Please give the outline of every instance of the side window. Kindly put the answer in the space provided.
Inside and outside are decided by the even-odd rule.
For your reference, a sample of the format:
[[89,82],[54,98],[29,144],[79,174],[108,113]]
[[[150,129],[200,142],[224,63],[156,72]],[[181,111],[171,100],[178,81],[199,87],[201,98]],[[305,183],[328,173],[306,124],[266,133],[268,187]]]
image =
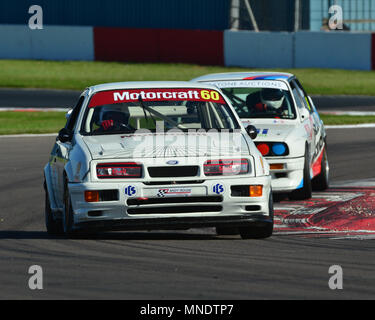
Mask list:
[[290,85],[292,89],[292,93],[296,102],[298,108],[301,109],[305,108],[306,107],[304,103],[303,104],[303,99],[294,81],[292,81],[291,80]]
[[65,127],[66,128],[71,131],[73,131],[75,127],[83,102],[85,98],[84,96],[81,96],[78,101],[75,107],[74,107],[68,120]]
[[295,86],[299,92],[302,98],[303,98],[303,102],[305,106],[309,111],[311,114],[313,111],[313,110],[310,105],[307,94],[306,93],[299,81],[295,78],[296,79],[292,80],[295,84]]

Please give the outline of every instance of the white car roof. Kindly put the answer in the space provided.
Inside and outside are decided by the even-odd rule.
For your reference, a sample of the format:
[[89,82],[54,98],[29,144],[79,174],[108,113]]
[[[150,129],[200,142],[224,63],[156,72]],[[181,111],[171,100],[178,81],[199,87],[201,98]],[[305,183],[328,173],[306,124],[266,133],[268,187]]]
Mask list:
[[131,82],[120,82],[100,84],[89,87],[90,93],[91,94],[101,91],[114,90],[128,89],[157,88],[196,88],[218,90],[218,87],[202,83],[196,83],[185,81],[133,81]]
[[291,73],[279,72],[231,72],[233,73],[227,72],[229,73],[217,73],[209,74],[199,77],[193,79],[190,81],[204,81],[227,80],[242,80],[246,78],[255,78],[251,80],[286,80],[295,76]]

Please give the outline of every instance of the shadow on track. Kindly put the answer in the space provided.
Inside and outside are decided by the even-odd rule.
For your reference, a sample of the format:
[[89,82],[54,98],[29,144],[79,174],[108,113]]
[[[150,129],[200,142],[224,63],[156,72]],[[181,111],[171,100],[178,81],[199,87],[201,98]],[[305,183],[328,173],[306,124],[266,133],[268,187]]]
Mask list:
[[[214,234],[183,233],[173,232],[102,232],[104,233],[86,234],[75,234],[69,239],[74,240],[240,240],[241,238],[235,235],[231,236],[218,236]],[[0,231],[0,239],[42,239],[51,240],[55,239],[68,240],[68,238],[61,236],[50,236],[47,232],[39,231],[25,231],[9,230],[7,231]]]

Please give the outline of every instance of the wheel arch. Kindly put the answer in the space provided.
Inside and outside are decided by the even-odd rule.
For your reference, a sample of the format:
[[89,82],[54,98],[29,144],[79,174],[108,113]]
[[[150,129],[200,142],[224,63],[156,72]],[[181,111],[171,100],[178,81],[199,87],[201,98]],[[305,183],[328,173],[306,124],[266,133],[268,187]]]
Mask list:
[[50,205],[52,210],[58,210],[53,189],[52,179],[50,169],[50,164],[48,163],[44,168],[44,178],[43,187],[49,198]]

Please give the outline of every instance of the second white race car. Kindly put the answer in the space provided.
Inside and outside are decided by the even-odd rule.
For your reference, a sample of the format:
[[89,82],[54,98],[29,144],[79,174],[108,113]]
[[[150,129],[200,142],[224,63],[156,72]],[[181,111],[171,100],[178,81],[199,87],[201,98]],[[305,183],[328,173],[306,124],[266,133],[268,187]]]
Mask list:
[[282,193],[288,193],[290,198],[298,200],[307,199],[311,197],[313,189],[324,190],[329,187],[329,164],[327,154],[327,138],[325,129],[311,98],[307,94],[298,80],[293,74],[287,73],[255,72],[240,72],[234,73],[209,74],[192,80],[217,86],[230,99],[244,126],[253,125],[258,129],[258,135],[255,142],[259,150],[269,163],[272,175],[272,186],[273,192]]

